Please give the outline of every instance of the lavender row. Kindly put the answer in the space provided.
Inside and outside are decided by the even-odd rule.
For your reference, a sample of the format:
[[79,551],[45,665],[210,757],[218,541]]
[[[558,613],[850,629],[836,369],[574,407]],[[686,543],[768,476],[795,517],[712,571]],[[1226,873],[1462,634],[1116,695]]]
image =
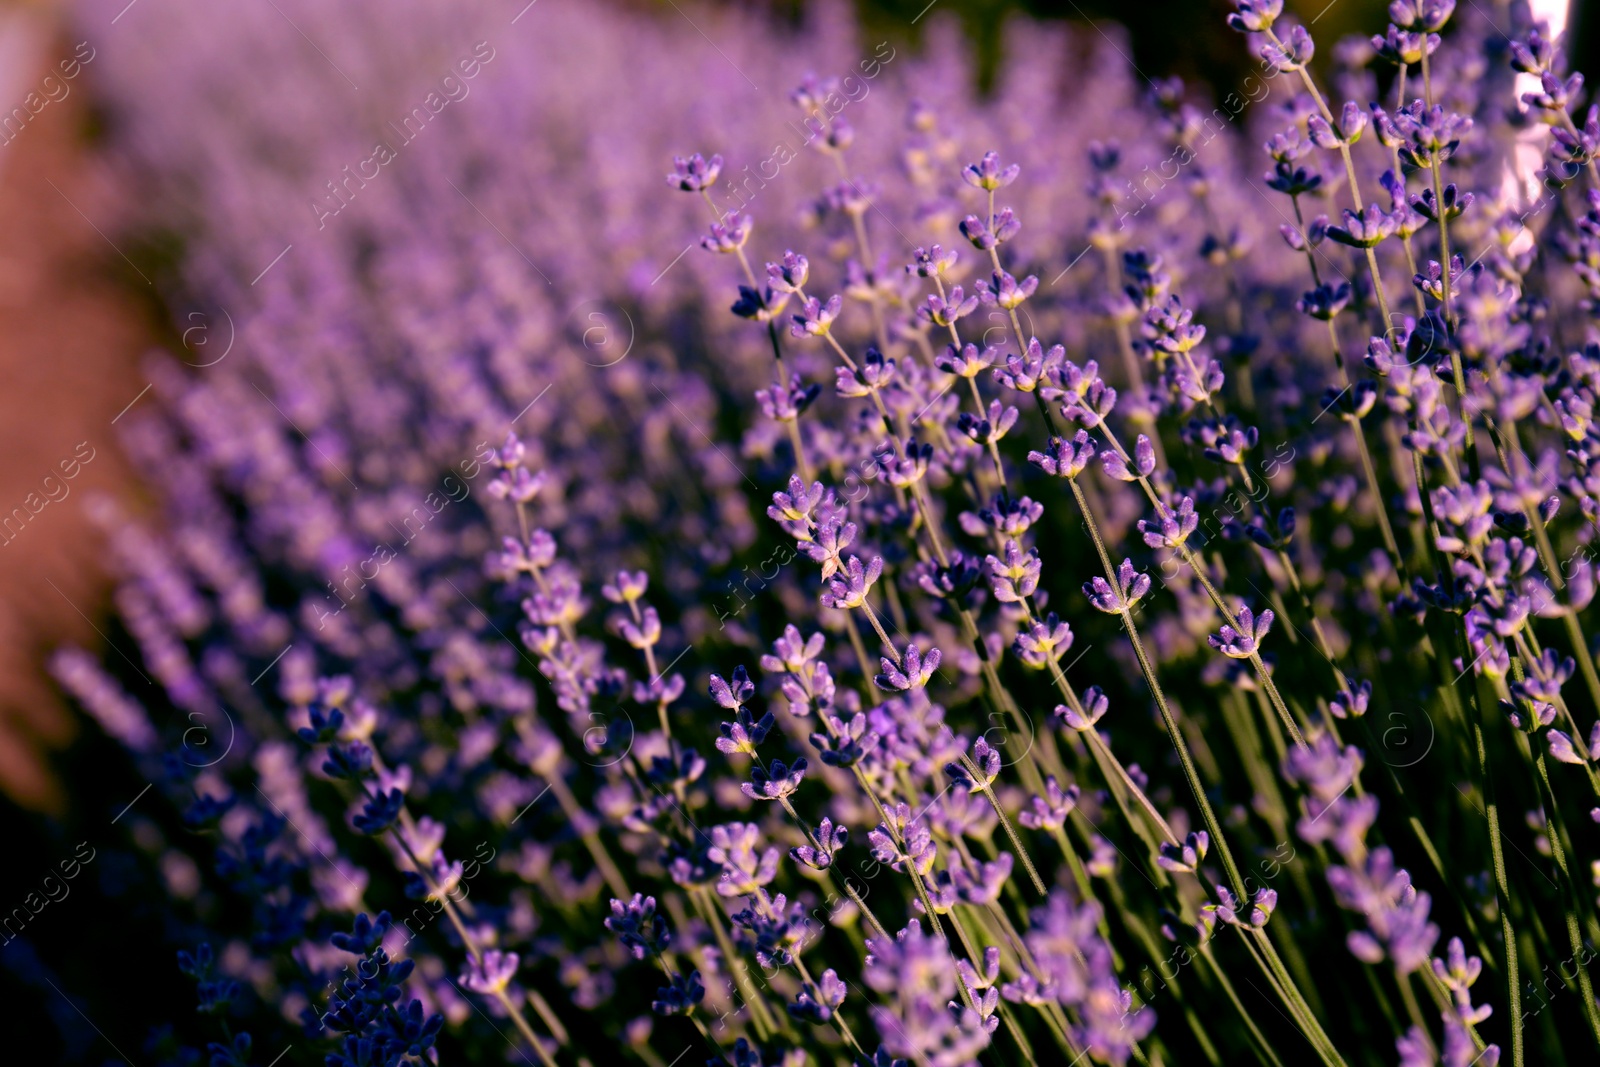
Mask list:
[[288,1034],[338,1066],[508,1055],[533,1062],[972,1064],[1013,1062],[1522,1064],[1592,1057],[1600,1016],[1587,968],[1600,928],[1590,871],[1600,810],[1600,683],[1589,638],[1600,350],[1591,334],[1600,283],[1600,117],[1524,6],[1395,2],[1383,35],[1337,42],[1326,83],[1312,73],[1313,39],[1271,0],[1235,4],[1256,70],[1208,108],[1192,86],[1141,79],[1112,33],[1015,26],[994,98],[976,100],[953,28],[935,22],[923,53],[855,39],[832,8],[795,32],[736,15],[408,4],[193,13],[145,0],[142,33],[104,55],[120,159],[155,191],[148,221],[189,241],[168,300],[238,325],[236,350],[151,359],[160,408],[129,418],[125,443],[162,498],[159,523],[103,515],[123,574],[116,607],[136,652],[56,656],[60,681],[148,775],[192,835],[151,858],[188,852],[205,876],[169,906],[183,916],[248,913],[182,953],[221,1064]]

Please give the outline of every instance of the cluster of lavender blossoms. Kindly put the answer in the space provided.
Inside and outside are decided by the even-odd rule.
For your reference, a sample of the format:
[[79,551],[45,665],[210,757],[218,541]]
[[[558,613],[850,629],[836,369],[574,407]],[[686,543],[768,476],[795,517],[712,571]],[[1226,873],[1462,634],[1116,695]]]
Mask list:
[[[1472,1065],[1591,1062],[1600,1050],[1600,1008],[1588,968],[1600,939],[1600,698],[1591,607],[1600,493],[1600,110],[1522,1],[1395,0],[1381,33],[1321,45],[1274,0],[1234,0],[1252,73],[1213,105],[1197,87],[1139,77],[1111,35],[1013,24],[994,95],[978,100],[954,25],[933,21],[920,56],[856,38],[842,10],[823,8],[800,31],[729,13],[648,16],[601,5],[496,6],[362,3],[181,11],[147,0],[104,61],[120,160],[152,174],[151,222],[191,234],[173,302],[231,316],[238,350],[151,359],[156,398],[118,427],[163,505],[158,521],[101,512],[121,575],[113,654],[57,653],[59,681],[159,788],[125,823],[155,872],[183,857],[201,873],[167,895],[197,998],[149,1048],[164,1063],[248,1064],[288,1042],[339,1066],[482,1062],[964,1067],[969,1064]],[[369,174],[374,135],[391,142],[423,124]],[[295,22],[341,43],[307,55]]]

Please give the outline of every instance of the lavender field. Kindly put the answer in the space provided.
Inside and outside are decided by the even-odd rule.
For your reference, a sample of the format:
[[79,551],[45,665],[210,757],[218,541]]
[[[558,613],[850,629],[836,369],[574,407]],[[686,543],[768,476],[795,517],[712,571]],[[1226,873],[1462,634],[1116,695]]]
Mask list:
[[387,1067],[446,1064],[944,1067],[1075,1064],[1466,1067],[1600,1063],[1600,645],[1600,109],[1569,59],[1560,4],[1396,0],[1350,37],[1323,31],[1318,7],[1252,0],[1212,5],[1245,75],[1216,85],[1141,71],[1131,24],[1008,20],[990,87],[964,23],[935,4],[884,37],[843,4],[807,4],[796,18],[689,3],[80,0],[72,32],[95,43],[96,158],[138,196],[107,241],[157,301],[160,330],[113,437],[140,482],[137,499],[84,495],[117,583],[93,643],[61,642],[47,664],[95,753],[61,765],[74,813],[21,872],[0,961],[50,1012],[17,1012],[26,1063]]

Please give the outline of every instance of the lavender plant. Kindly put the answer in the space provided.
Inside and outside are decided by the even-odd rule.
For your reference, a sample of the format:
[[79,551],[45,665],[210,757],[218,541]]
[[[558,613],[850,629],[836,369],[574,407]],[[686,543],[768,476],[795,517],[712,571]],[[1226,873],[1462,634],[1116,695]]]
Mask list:
[[[976,1063],[1586,1063],[1600,1047],[1600,1009],[1588,968],[1599,933],[1600,683],[1590,631],[1599,507],[1600,113],[1525,4],[1395,0],[1382,34],[1339,42],[1319,78],[1312,35],[1274,0],[1237,0],[1228,19],[1261,63],[1208,111],[1193,86],[1141,82],[1112,38],[1016,25],[994,98],[972,98],[954,31],[936,23],[924,56],[854,41],[833,9],[798,33],[730,13],[654,18],[596,6],[524,9],[549,51],[483,3],[444,13],[429,4],[370,5],[283,7],[346,45],[312,57],[275,17],[242,7],[178,13],[146,0],[147,36],[105,56],[122,160],[150,172],[155,222],[193,236],[172,296],[230,312],[242,350],[203,370],[151,361],[159,404],[129,418],[124,439],[163,500],[160,523],[103,514],[123,579],[116,602],[127,645],[105,661],[65,649],[53,661],[62,684],[158,787],[205,882],[169,904],[210,939],[173,946],[208,1018],[170,1062],[249,1063],[270,1042],[337,1066],[481,1060],[954,1067]],[[430,138],[370,174],[347,167],[379,118],[329,107],[345,80],[376,98],[423,102]],[[437,91],[414,74],[468,55]],[[130,823],[163,840],[155,811]],[[262,76],[239,96],[239,62]]]

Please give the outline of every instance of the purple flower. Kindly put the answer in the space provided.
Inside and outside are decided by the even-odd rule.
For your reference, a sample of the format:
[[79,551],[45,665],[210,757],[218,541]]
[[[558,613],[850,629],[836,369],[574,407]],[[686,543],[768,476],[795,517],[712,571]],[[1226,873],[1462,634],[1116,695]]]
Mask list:
[[795,1002],[788,1007],[791,1016],[818,1025],[828,1023],[847,997],[847,986],[830,967],[822,973],[814,988],[809,986],[802,989]]
[[938,243],[927,248],[917,247],[914,251],[913,263],[906,265],[906,272],[924,278],[933,278],[942,277],[958,260],[958,254],[954,250],[946,251]]
[[1510,45],[1512,68],[1520,72],[1539,76],[1548,70],[1554,56],[1554,49],[1551,41],[1544,36],[1539,29],[1535,27],[1525,41],[1512,41]]
[[709,235],[701,238],[701,247],[707,251],[720,254],[732,254],[743,248],[747,241],[754,222],[751,216],[745,215],[734,219],[726,224],[719,222],[711,223]]
[[1090,730],[1105,714],[1109,707],[1109,700],[1098,686],[1090,686],[1080,696],[1081,711],[1069,705],[1057,705],[1054,710],[1055,716],[1063,720],[1068,727],[1079,732]]
[[1372,682],[1364,680],[1352,689],[1342,690],[1329,699],[1330,711],[1337,719],[1358,718],[1366,714],[1372,693]]
[[1036,620],[1019,632],[1014,641],[1013,648],[1017,656],[1025,665],[1038,669],[1057,663],[1073,645],[1073,633],[1069,624],[1061,620],[1052,611],[1043,620]]
[[1205,904],[1202,910],[1209,912],[1221,921],[1233,925],[1261,928],[1267,924],[1277,903],[1278,892],[1267,888],[1257,889],[1247,907],[1225,886],[1219,884],[1216,888],[1218,902]]
[[1064,415],[1081,423],[1084,427],[1091,428],[1100,425],[1115,407],[1118,393],[1100,378],[1097,363],[1091,360],[1080,367],[1070,361],[1063,361],[1055,373],[1060,388],[1053,388],[1045,398],[1062,400],[1061,410]]
[[821,601],[827,607],[843,610],[861,607],[865,602],[868,594],[883,572],[883,561],[881,557],[873,557],[872,562],[864,567],[857,556],[851,555],[846,563],[843,576],[831,578],[828,583],[828,591],[822,594]]
[[760,829],[753,823],[731,823],[713,827],[711,831],[712,844],[705,853],[709,859],[722,867],[722,876],[716,887],[719,894],[726,897],[748,896],[772,881],[777,872],[780,854],[777,848],[760,849]]
[[793,624],[785,626],[783,634],[772,642],[772,654],[762,656],[760,664],[762,670],[770,672],[788,671],[792,673],[802,673],[822,652],[825,641],[823,633],[816,632],[803,639],[801,633]]
[[1136,440],[1132,467],[1129,466],[1122,453],[1110,450],[1102,452],[1100,457],[1107,475],[1119,481],[1130,482],[1149,477],[1155,470],[1156,457],[1152,443],[1147,436],[1140,434]]
[[859,763],[864,756],[876,749],[881,739],[877,732],[868,730],[868,715],[858,714],[846,719],[835,716],[826,717],[827,733],[813,733],[810,738],[812,744],[818,748],[820,758],[829,766],[849,767]]
[[1346,282],[1336,285],[1324,284],[1306,292],[1296,304],[1297,310],[1310,317],[1322,321],[1331,320],[1348,306],[1351,296],[1351,288]]
[[945,770],[955,784],[963,787],[972,793],[987,790],[998,775],[1001,764],[1000,753],[989,745],[985,739],[980,737],[974,742],[970,757],[970,769],[967,761],[946,763]]
[[1486,1004],[1475,1006],[1471,1003],[1470,988],[1477,980],[1482,970],[1482,961],[1478,956],[1467,956],[1462,940],[1457,936],[1448,941],[1445,960],[1436,957],[1431,960],[1432,970],[1442,985],[1450,991],[1459,1020],[1466,1025],[1476,1025],[1488,1019],[1493,1011],[1492,1005]]
[[1049,831],[1061,829],[1072,812],[1076,807],[1082,790],[1075,784],[1070,784],[1063,790],[1053,775],[1046,778],[1044,795],[1030,798],[1030,808],[1018,814],[1018,822],[1030,829]]
[[811,515],[823,498],[824,490],[821,482],[815,482],[808,488],[797,474],[790,478],[787,492],[773,493],[773,505],[768,508],[768,515],[782,524],[795,537],[809,538]]
[[998,235],[990,230],[986,223],[976,215],[967,215],[958,226],[960,231],[973,247],[981,251],[987,251],[996,247],[1000,241]]
[[1119,614],[1131,611],[1149,590],[1151,582],[1149,575],[1137,572],[1131,560],[1125,559],[1118,566],[1116,574],[1118,589],[1113,589],[1102,577],[1095,577],[1083,586],[1084,594],[1096,609],[1109,614]]
[[1259,645],[1269,631],[1274,619],[1274,613],[1269,609],[1261,611],[1259,617],[1248,607],[1241,607],[1236,615],[1237,629],[1234,625],[1225,623],[1218,632],[1208,638],[1210,645],[1231,658],[1240,659],[1252,657],[1258,653]]
[[741,284],[738,288],[740,297],[729,309],[737,316],[759,322],[767,322],[777,317],[788,302],[788,295],[774,291],[771,287],[755,289]]
[[617,630],[630,646],[637,649],[650,648],[657,644],[661,637],[662,630],[658,612],[653,606],[647,605],[642,609],[638,623],[628,619],[621,619],[617,625]]
[[842,554],[854,541],[858,531],[854,523],[844,521],[841,517],[834,515],[822,520],[815,530],[813,537],[802,539],[798,547],[802,554],[821,565],[821,577],[826,582],[845,567]]
[[1358,248],[1373,248],[1395,233],[1397,226],[1395,218],[1385,212],[1376,204],[1368,204],[1360,215],[1345,209],[1344,216],[1345,226],[1329,226],[1326,231],[1327,237],[1339,243]]
[[713,155],[708,162],[700,153],[696,153],[686,159],[680,156],[673,158],[674,171],[666,176],[668,184],[683,191],[699,192],[708,188],[714,184],[723,167],[723,159],[721,155]]
[[984,303],[998,304],[1002,308],[1011,310],[1020,306],[1036,292],[1039,283],[1036,276],[1029,275],[1020,282],[1006,271],[996,271],[990,282],[979,284],[979,294]]
[[1003,603],[1020,603],[1035,593],[1041,572],[1042,563],[1036,552],[1032,550],[1024,554],[1016,540],[1008,540],[1003,547],[1003,558],[989,555],[985,562],[991,576],[991,588],[996,599]]
[[1314,43],[1304,28],[1295,24],[1283,38],[1262,45],[1258,53],[1266,64],[1281,73],[1289,73],[1303,69],[1309,64],[1315,53]]
[[1297,126],[1286,131],[1273,135],[1264,145],[1265,152],[1278,164],[1291,164],[1310,153],[1314,146],[1310,140],[1302,136],[1301,129]]
[[657,1014],[665,1016],[688,1014],[703,1000],[705,991],[698,969],[671,975],[668,985],[657,990],[656,999],[652,1001],[651,1008]]
[[963,179],[970,185],[991,192],[1011,184],[1019,176],[1020,168],[1016,163],[1002,168],[997,152],[990,151],[986,153],[978,163],[968,165],[962,172]]
[[1244,33],[1259,33],[1269,31],[1283,10],[1283,0],[1235,0],[1236,12],[1228,15],[1227,24],[1234,30]]
[[980,418],[967,412],[959,413],[958,426],[961,432],[976,443],[986,445],[1001,440],[1017,421],[1019,413],[1016,407],[1003,405],[996,399],[990,403],[985,417]]
[[1470,192],[1460,193],[1455,183],[1449,183],[1444,187],[1442,200],[1436,200],[1433,190],[1427,189],[1411,200],[1411,206],[1417,214],[1430,221],[1437,222],[1442,215],[1447,221],[1459,217],[1474,201],[1474,195]]
[[1409,106],[1398,110],[1393,115],[1394,127],[1405,139],[1400,148],[1401,158],[1416,168],[1426,169],[1453,156],[1462,139],[1472,128],[1473,123],[1470,117],[1449,112],[1440,104],[1429,108],[1420,100]]
[[738,710],[754,695],[755,688],[744,665],[739,665],[733,672],[730,680],[726,680],[716,673],[710,675],[709,693],[720,707],[730,710]]
[[825,304],[815,297],[805,300],[801,313],[792,316],[791,333],[796,338],[826,336],[829,332],[833,321],[837,318],[842,304],[841,296],[835,295],[829,298]]
[[968,871],[965,865],[952,864],[951,872],[958,899],[963,903],[982,907],[997,901],[1004,886],[1013,871],[1014,858],[1009,852],[1001,852],[994,861],[986,863],[979,862],[975,871]]
[[1146,544],[1153,548],[1177,548],[1183,545],[1197,528],[1199,520],[1191,497],[1186,496],[1181,498],[1175,511],[1163,505],[1158,506],[1157,520],[1139,520],[1137,526]]
[[932,648],[924,655],[915,644],[907,644],[900,664],[888,656],[880,658],[882,673],[875,677],[875,683],[879,688],[890,691],[906,691],[924,688],[937,669],[941,660],[941,654],[938,648]]
[[775,723],[775,719],[770,712],[764,714],[758,721],[748,709],[740,707],[733,722],[722,722],[719,726],[720,734],[715,743],[718,750],[728,755],[736,754],[755,755],[758,746],[763,742]]
[[1392,856],[1386,848],[1373,849],[1361,865],[1330,868],[1327,878],[1341,907],[1366,915],[1368,929],[1348,934],[1347,945],[1352,953],[1367,963],[1376,963],[1388,958],[1403,975],[1427,963],[1439,935],[1439,928],[1428,920],[1430,899],[1428,894],[1416,890],[1407,872],[1395,868]]
[[792,251],[786,251],[780,263],[766,263],[766,271],[771,287],[776,291],[787,294],[798,294],[804,287],[809,275],[809,264],[807,258]]
[[786,387],[777,386],[756,390],[754,395],[764,415],[768,418],[783,422],[794,421],[802,413],[810,407],[820,394],[820,385],[805,386],[799,373],[791,373]]
[[[370,777],[373,772],[373,747],[364,741],[350,741],[349,744],[328,744],[328,756],[321,766],[327,777],[348,777],[355,780]],[[374,800],[374,805],[378,805],[377,811],[384,809],[384,803]],[[362,830],[366,833],[376,833],[376,830]]]
[[646,571],[629,572],[624,570],[617,572],[612,582],[602,586],[602,594],[607,600],[618,604],[631,603],[641,598],[648,588],[648,575]]
[[1158,866],[1173,873],[1194,873],[1207,854],[1209,843],[1209,835],[1205,830],[1191,832],[1183,843],[1162,842],[1159,849]]
[[1600,723],[1596,723],[1597,731],[1591,735],[1591,746],[1589,751],[1585,750],[1580,742],[1560,730],[1550,730],[1546,738],[1549,752],[1552,758],[1562,762],[1580,766],[1588,763],[1591,759],[1589,752],[1595,750],[1594,742],[1600,739]]
[[1064,357],[1065,349],[1060,345],[1054,345],[1048,350],[1044,350],[1037,338],[1030,338],[1023,355],[1007,354],[1004,366],[995,369],[994,378],[1004,387],[1027,393],[1035,392],[1052,369],[1060,364]]
[[520,960],[517,953],[490,949],[485,952],[480,960],[469,960],[461,979],[463,985],[474,992],[484,995],[495,995],[506,989],[519,968]]
[[866,352],[863,362],[858,368],[840,367],[835,368],[837,394],[842,397],[853,398],[864,397],[882,389],[895,377],[896,365],[894,359],[887,359],[874,347]]
[[940,370],[966,378],[974,378],[991,366],[999,351],[990,345],[980,351],[975,344],[967,344],[959,349],[951,343],[935,358],[935,364]]
[[[1080,429],[1070,440],[1057,436],[1051,436],[1046,452],[1029,451],[1028,461],[1052,476],[1074,478],[1081,474],[1095,456],[1096,446],[1085,430]],[[1150,460],[1152,471],[1154,467],[1153,449]]]
[[[1314,191],[1321,186],[1323,180],[1321,175],[1304,167],[1299,167],[1279,161],[1265,177],[1266,184],[1271,188],[1292,197],[1298,197]],[[1313,227],[1305,235],[1304,240],[1314,245],[1320,241],[1322,231],[1316,228],[1314,219]],[[1284,227],[1282,232],[1296,250],[1302,250],[1305,244],[1297,244],[1298,237],[1291,239],[1291,231]]]
[[917,315],[924,321],[940,327],[949,327],[976,310],[980,302],[977,296],[967,297],[961,286],[957,285],[950,289],[946,297],[933,294],[927,296],[925,304],[917,309]]
[[849,834],[843,825],[835,825],[830,818],[824,817],[814,831],[815,844],[807,844],[791,848],[789,854],[795,861],[814,870],[823,871],[830,868],[838,851],[846,844]]
[[797,790],[806,773],[807,762],[803,757],[795,760],[792,766],[786,766],[782,761],[774,760],[768,770],[757,765],[752,771],[752,780],[741,784],[741,791],[753,800],[772,800],[788,797]]
[[1368,114],[1353,102],[1346,102],[1337,125],[1332,125],[1320,115],[1313,115],[1307,121],[1308,136],[1319,147],[1330,150],[1351,146],[1358,141],[1368,122]]

